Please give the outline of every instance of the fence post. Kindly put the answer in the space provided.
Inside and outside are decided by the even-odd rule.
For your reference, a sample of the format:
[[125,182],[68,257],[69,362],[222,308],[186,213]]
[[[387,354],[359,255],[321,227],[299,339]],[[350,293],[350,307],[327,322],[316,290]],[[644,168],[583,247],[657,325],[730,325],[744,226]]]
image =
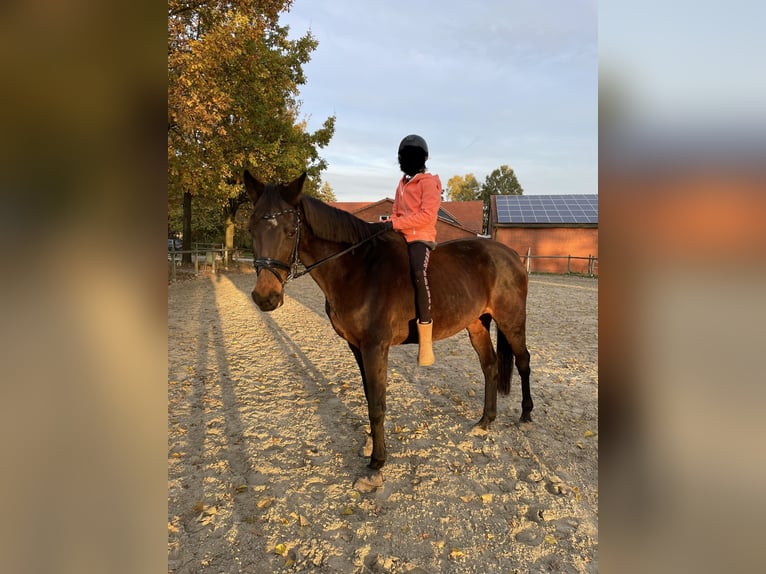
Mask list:
[[567,274],[571,274],[571,254],[566,258],[568,259],[567,266]]
[[171,270],[172,268],[171,275],[171,279],[174,283],[176,280],[176,262],[175,243],[175,239],[171,244]]
[[198,250],[198,246],[195,242],[193,251],[195,275],[198,275],[199,273]]
[[528,274],[530,273],[531,253],[531,247],[528,247],[526,263],[527,273]]

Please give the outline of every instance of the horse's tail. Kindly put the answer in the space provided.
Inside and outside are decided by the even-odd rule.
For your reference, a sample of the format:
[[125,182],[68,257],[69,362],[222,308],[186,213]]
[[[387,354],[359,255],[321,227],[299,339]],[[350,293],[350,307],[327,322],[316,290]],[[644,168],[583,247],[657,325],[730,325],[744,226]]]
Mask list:
[[503,332],[497,327],[497,346],[498,368],[498,391],[505,395],[509,394],[514,361],[514,357],[511,346]]

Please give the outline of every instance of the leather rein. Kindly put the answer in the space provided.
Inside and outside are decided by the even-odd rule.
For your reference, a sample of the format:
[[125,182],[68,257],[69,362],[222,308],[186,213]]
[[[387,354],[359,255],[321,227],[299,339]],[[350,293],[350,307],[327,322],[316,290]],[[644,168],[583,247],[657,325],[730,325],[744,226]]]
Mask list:
[[[357,248],[363,244],[379,236],[388,230],[385,228],[339,252],[335,253],[299,270],[300,261],[299,254],[300,235],[302,223],[300,211],[293,209],[288,209],[264,215],[263,219],[276,221],[276,217],[287,214],[293,214],[295,218],[295,239],[289,264],[269,257],[261,257],[253,260],[257,276],[263,268],[269,271],[284,285],[292,279],[296,279],[309,273],[317,267],[341,256]],[[285,279],[278,273],[277,268],[287,271],[287,275]]]

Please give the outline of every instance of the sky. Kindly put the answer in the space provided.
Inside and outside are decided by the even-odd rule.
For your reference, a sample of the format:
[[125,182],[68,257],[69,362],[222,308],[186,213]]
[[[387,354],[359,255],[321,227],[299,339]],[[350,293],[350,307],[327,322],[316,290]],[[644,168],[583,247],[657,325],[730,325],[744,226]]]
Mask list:
[[445,188],[451,176],[472,173],[481,184],[487,175],[504,164],[513,169],[526,195],[547,194],[597,193],[598,22],[596,0],[498,0],[469,3],[464,0],[370,2],[355,0],[297,0],[281,20],[294,39],[310,31],[319,44],[304,68],[308,82],[300,89],[301,112],[312,132],[329,116],[336,115],[336,131],[329,145],[319,151],[329,164],[321,178],[330,184],[338,201],[374,201],[393,196],[400,173],[396,158],[399,141],[412,132],[425,138],[429,146],[428,171],[439,175]]

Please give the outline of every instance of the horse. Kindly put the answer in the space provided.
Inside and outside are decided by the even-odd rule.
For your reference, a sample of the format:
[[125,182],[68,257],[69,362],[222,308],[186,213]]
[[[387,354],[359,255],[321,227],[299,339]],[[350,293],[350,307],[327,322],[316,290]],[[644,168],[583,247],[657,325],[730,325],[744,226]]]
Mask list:
[[[387,461],[384,433],[388,356],[391,345],[418,343],[414,288],[409,274],[408,253],[403,236],[379,223],[369,223],[302,193],[306,173],[288,184],[263,184],[245,170],[243,182],[254,207],[248,225],[252,240],[257,278],[251,298],[262,311],[272,311],[283,304],[285,283],[308,272],[325,295],[325,310],[336,333],[347,342],[358,365],[367,402],[372,442],[369,469],[379,471]],[[530,356],[525,339],[528,274],[515,250],[493,240],[479,237],[439,243],[431,255],[428,272],[432,300],[433,340],[445,339],[466,328],[486,379],[482,418],[474,425],[486,431],[497,415],[497,391],[508,395],[514,361],[521,379],[522,399],[521,422],[530,422],[533,403],[530,393]],[[492,319],[497,327],[497,351],[493,349],[490,333]],[[306,267],[299,272],[299,262]]]

